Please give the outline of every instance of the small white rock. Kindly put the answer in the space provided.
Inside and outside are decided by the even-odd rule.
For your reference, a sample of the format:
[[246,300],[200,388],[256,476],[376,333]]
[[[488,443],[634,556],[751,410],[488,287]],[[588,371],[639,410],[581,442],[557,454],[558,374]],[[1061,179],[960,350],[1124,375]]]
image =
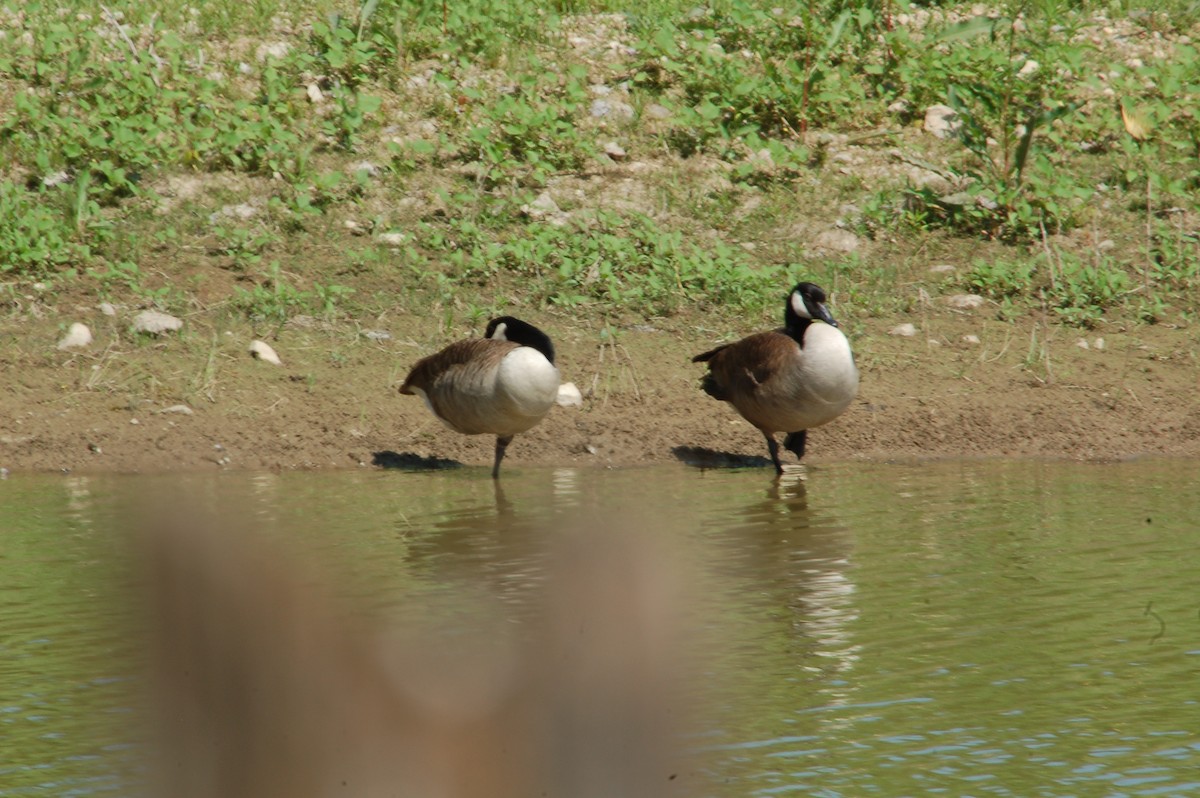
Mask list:
[[626,151],[616,142],[611,141],[604,144],[603,149],[604,153],[613,161],[623,161],[627,156]]
[[925,131],[939,138],[945,139],[954,137],[958,132],[962,124],[954,110],[948,106],[939,104],[928,107],[925,112],[924,127]]
[[636,112],[632,105],[615,99],[607,98],[593,100],[590,108],[591,116],[595,118],[601,118],[608,117],[619,120],[630,120],[634,118]]
[[521,206],[521,211],[531,218],[537,220],[541,220],[561,213],[560,208],[548,192],[543,192],[531,203]]
[[103,315],[111,317],[115,317],[117,312],[115,306],[107,302],[103,302],[98,305],[98,308]]
[[316,104],[321,103],[324,99],[323,93],[320,88],[316,83],[311,83],[306,86],[306,92],[310,102]]
[[981,343],[981,339],[977,336],[972,334],[967,334],[962,337],[962,342],[966,344],[973,345],[977,345]]
[[556,404],[563,407],[577,407],[582,406],[582,397],[581,393],[575,384],[570,382],[560,384],[556,400]]
[[1040,66],[1037,61],[1031,59],[1026,61],[1018,71],[1018,75],[1022,77],[1027,77],[1035,73],[1039,70]]
[[156,412],[163,414],[170,414],[193,415],[194,411],[188,406],[184,404],[177,404],[162,409]]
[[953,264],[936,264],[938,265],[931,266],[929,270],[930,273],[941,274],[951,273],[957,270]]
[[253,340],[248,348],[249,353],[257,359],[276,365],[282,365],[281,360],[271,346],[260,340]]
[[1090,349],[1090,345],[1086,339],[1081,338],[1077,340],[1075,345],[1079,348],[1086,350]]
[[1093,348],[1097,350],[1104,350],[1106,346],[1105,339],[1101,337],[1097,337],[1092,344]]
[[814,246],[818,248],[832,251],[849,253],[857,251],[860,246],[860,240],[856,235],[846,230],[834,228],[820,232],[814,241]]
[[974,294],[958,294],[946,298],[946,303],[953,308],[967,310],[976,309],[982,306],[985,300],[982,296]]
[[153,310],[144,310],[133,319],[133,328],[135,332],[158,335],[167,332],[180,330],[183,324],[182,320],[169,314]]
[[67,333],[59,342],[57,346],[58,350],[64,350],[72,348],[79,348],[88,346],[93,340],[90,330],[86,325],[77,322],[70,325]]
[[366,330],[362,332],[363,337],[373,341],[383,341],[390,340],[392,337],[390,333],[386,331],[376,330]]
[[258,46],[256,50],[256,60],[263,62],[269,59],[279,60],[284,58],[289,51],[290,47],[288,43],[284,41],[277,41],[275,42],[265,42]]
[[381,243],[388,246],[399,246],[403,244],[407,234],[400,232],[385,232],[377,235],[377,240]]
[[893,336],[906,337],[914,337],[917,331],[915,327],[912,323],[903,323],[891,329],[888,334]]

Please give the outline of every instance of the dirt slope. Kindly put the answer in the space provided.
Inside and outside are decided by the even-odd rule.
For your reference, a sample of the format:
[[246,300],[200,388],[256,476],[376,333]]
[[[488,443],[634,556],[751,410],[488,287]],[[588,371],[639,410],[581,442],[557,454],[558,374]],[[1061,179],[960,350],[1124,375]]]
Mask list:
[[[387,340],[369,341],[348,325],[288,326],[273,343],[285,362],[281,368],[251,359],[245,352],[249,331],[211,329],[199,318],[181,334],[145,343],[132,340],[117,321],[94,319],[97,342],[80,353],[55,351],[58,329],[46,324],[8,325],[0,346],[0,467],[15,471],[137,472],[198,469],[280,469],[444,464],[489,465],[493,442],[487,435],[468,438],[442,428],[415,398],[399,396],[395,388],[413,361],[449,340],[412,319]],[[932,312],[915,319],[869,319],[847,324],[862,372],[860,398],[842,418],[810,434],[807,460],[1025,456],[1108,460],[1146,454],[1200,456],[1200,403],[1195,331],[1150,326],[1093,331],[994,321],[986,309],[967,313]],[[728,407],[701,394],[696,383],[702,369],[689,358],[720,339],[684,326],[619,330],[615,346],[599,334],[601,323],[550,317],[538,320],[557,338],[562,370],[586,395],[583,408],[555,408],[544,424],[515,439],[506,465],[616,466],[668,462],[767,465],[762,437]],[[888,335],[902,321],[915,321],[920,329],[913,338]]]

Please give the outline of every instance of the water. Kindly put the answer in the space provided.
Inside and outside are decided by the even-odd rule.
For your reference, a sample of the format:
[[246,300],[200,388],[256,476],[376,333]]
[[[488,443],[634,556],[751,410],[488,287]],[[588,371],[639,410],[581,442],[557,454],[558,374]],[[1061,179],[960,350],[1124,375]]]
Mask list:
[[130,609],[116,588],[128,581],[126,510],[132,498],[181,487],[202,502],[242,507],[251,525],[273,537],[301,540],[337,575],[338,592],[363,611],[383,615],[417,597],[437,598],[472,583],[519,619],[545,574],[544,543],[580,515],[653,530],[684,544],[710,580],[694,610],[720,642],[706,652],[713,685],[698,729],[687,739],[697,762],[683,793],[720,796],[1200,796],[1200,560],[1197,555],[1200,484],[1196,462],[1153,460],[1103,465],[1019,461],[824,465],[774,481],[766,470],[699,471],[681,466],[610,471],[512,468],[497,488],[482,469],[429,473],[359,472],[166,476],[13,476],[0,483],[0,796],[132,794],[140,767],[132,723],[139,645],[122,632]]

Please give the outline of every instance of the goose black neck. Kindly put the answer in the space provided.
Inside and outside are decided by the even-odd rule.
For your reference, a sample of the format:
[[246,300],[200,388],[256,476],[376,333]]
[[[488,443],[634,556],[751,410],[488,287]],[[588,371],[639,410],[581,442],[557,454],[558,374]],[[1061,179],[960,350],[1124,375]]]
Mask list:
[[813,323],[812,319],[804,318],[798,315],[792,308],[790,302],[788,302],[785,311],[785,319],[784,332],[795,340],[800,347],[803,348],[804,342],[804,336],[809,326]]
[[533,325],[511,316],[507,316],[491,320],[487,328],[486,337],[492,338],[498,329],[503,325],[502,335],[504,339],[536,350],[543,354],[549,362],[553,365],[555,361],[555,352],[552,342],[548,335]]

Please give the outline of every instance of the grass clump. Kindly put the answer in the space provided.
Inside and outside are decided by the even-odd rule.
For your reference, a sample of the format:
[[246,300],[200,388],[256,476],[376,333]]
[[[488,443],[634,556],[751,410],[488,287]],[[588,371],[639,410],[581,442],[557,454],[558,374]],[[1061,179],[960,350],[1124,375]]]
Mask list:
[[[1169,21],[1150,5],[1004,1],[992,7],[813,0],[793,7],[763,0],[537,3],[532,0],[365,0],[351,5],[278,0],[186,6],[171,0],[161,6],[34,3],[0,13],[0,73],[0,211],[13,222],[0,231],[0,271],[16,280],[78,274],[162,303],[147,275],[172,275],[176,252],[194,269],[220,270],[233,305],[249,318],[273,322],[297,312],[325,312],[343,300],[340,254],[363,246],[345,238],[393,228],[411,233],[408,250],[369,269],[378,281],[415,273],[437,292],[507,286],[540,305],[669,315],[697,302],[736,315],[772,304],[794,261],[836,278],[864,309],[906,307],[893,288],[921,281],[915,264],[889,255],[888,241],[911,253],[934,239],[968,262],[982,243],[1001,255],[971,269],[966,284],[1019,312],[1051,309],[1067,324],[1095,324],[1116,308],[1145,320],[1162,320],[1194,293],[1200,162],[1200,51],[1180,37],[1196,14],[1181,0]],[[164,202],[167,180],[180,175],[251,191],[261,217],[246,225],[230,221],[212,190],[188,202]],[[834,224],[869,230],[877,246],[832,266],[811,240]],[[530,187],[570,198],[575,210],[549,221],[515,212]],[[947,104],[957,116],[955,134],[942,141],[920,132],[924,108]],[[1103,258],[1085,257],[1078,243],[1111,226],[1118,240]],[[636,181],[654,201],[604,202],[616,180]],[[879,165],[889,157],[937,177],[917,183]],[[281,252],[333,254],[280,269]],[[714,208],[704,235],[697,235],[697,207]],[[737,240],[738,229],[760,234],[761,240]],[[712,190],[680,184],[694,176]]]

